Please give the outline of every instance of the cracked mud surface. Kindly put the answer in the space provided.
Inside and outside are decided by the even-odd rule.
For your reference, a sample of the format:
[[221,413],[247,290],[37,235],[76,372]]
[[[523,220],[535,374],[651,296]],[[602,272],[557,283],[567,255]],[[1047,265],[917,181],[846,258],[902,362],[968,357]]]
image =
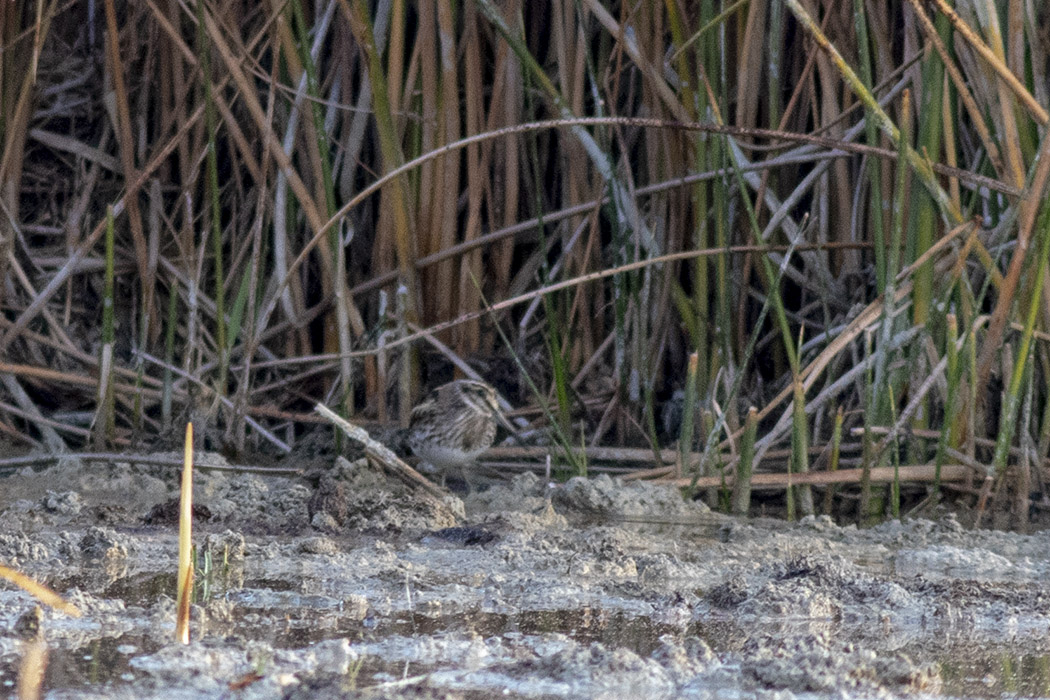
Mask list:
[[177,493],[175,469],[73,463],[0,477],[0,560],[53,587],[85,613],[78,620],[47,609],[38,620],[32,597],[0,582],[0,695],[12,694],[25,636],[38,625],[51,652],[45,683],[48,698],[334,698],[338,697],[511,698],[959,697],[1044,696],[1050,694],[1050,536],[966,530],[954,520],[891,522],[864,531],[812,517],[797,523],[722,517],[662,486],[594,478],[553,487],[530,475],[445,504],[420,498],[361,463],[339,460],[309,480],[201,471],[195,481],[195,532],[199,569],[190,646],[173,643],[176,535],[171,505]]

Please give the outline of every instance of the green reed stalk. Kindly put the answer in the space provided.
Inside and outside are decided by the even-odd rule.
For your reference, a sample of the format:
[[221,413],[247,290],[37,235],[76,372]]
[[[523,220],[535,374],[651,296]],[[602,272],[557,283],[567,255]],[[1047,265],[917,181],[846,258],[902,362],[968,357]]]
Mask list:
[[[741,322],[732,313],[733,285],[730,275],[730,261],[728,255],[719,255],[713,261],[716,296],[715,300],[716,340],[718,347],[712,348],[708,376],[713,378],[723,365],[728,365],[739,355],[734,352],[733,336],[734,320],[738,320],[741,325],[739,337],[743,340],[745,336]],[[707,104],[707,91],[701,91],[705,111],[722,113],[728,90],[727,62],[722,59],[726,50],[726,28],[724,18],[719,18],[718,40],[706,42],[703,58],[705,75],[718,75],[717,83],[723,104]],[[730,186],[726,178],[716,178],[711,183],[711,213],[715,246],[726,250],[730,244]],[[729,167],[730,161],[725,142],[721,139],[711,139],[704,142],[704,151],[707,160],[703,167],[724,169]],[[703,16],[713,15],[717,10],[716,3],[707,0],[702,4],[706,11]],[[740,366],[745,366],[749,360],[740,361]],[[743,352],[743,341],[738,349]],[[740,294],[741,299],[746,298],[747,294]],[[698,138],[697,142],[705,141]]]
[[[306,75],[306,93],[316,146],[316,157],[319,162],[324,198],[323,204],[325,215],[330,219],[336,211],[336,197],[332,172],[330,140],[325,128],[323,106],[325,99],[321,94],[317,74],[317,70],[311,49],[311,38],[300,0],[291,0],[289,4],[293,20],[299,59]],[[340,232],[342,227],[332,226],[327,233],[328,243],[333,263],[331,285],[335,299],[336,333],[340,353],[343,357],[339,374],[341,405],[344,415],[351,415],[353,406],[353,390],[352,363],[346,355],[352,350],[349,329],[350,322],[345,295],[346,283],[345,255],[342,250]],[[337,440],[341,441],[341,437],[337,432]]]
[[[771,295],[767,295],[752,326],[747,342],[741,355],[740,365],[745,367],[751,362],[756,344],[769,312],[772,302]],[[718,447],[717,433],[725,427],[725,413],[723,412],[712,429],[704,431],[707,437],[700,460],[700,467],[697,471],[693,481],[690,485],[690,489],[695,489],[696,478],[703,474],[712,452]],[[725,400],[727,404],[732,401],[738,396],[744,376],[744,372],[737,372],[731,388]],[[777,270],[774,287],[779,287],[785,268],[795,251],[796,241],[793,241],[784,255],[784,266]]]
[[[289,4],[292,14],[297,43],[299,58],[306,74],[306,91],[315,133],[317,148],[320,154],[320,165],[323,189],[325,196],[325,213],[330,217],[334,214],[336,199],[332,171],[329,139],[325,130],[323,105],[325,100],[321,94],[317,77],[317,70],[312,54],[310,36],[300,0],[290,0]],[[333,227],[329,232],[330,242],[333,246],[333,252],[338,252],[339,240],[337,227]]]
[[[800,473],[810,470],[808,431],[805,416],[805,389],[800,379],[801,371],[795,340],[792,335],[779,285],[775,267],[768,254],[761,254],[759,270],[763,273],[762,280],[773,306],[773,312],[795,384],[792,436],[792,456],[791,467]],[[755,243],[762,243],[761,229],[752,204],[735,155],[730,148],[733,164],[733,171],[744,209],[747,213]],[[799,488],[803,514],[813,513],[813,489],[809,484],[803,484]],[[787,518],[795,519],[795,504],[793,489],[790,485],[787,489]],[[802,347],[800,335],[798,347]]]
[[[786,4],[803,27],[821,48],[827,52],[836,68],[844,78],[850,88],[862,103],[870,116],[874,118],[881,130],[894,142],[900,142],[899,129],[882,109],[874,95],[867,88],[813,19],[797,0],[785,0]],[[929,161],[908,145],[903,152],[907,161],[938,206],[942,214],[951,225],[962,223],[962,215],[946,191],[940,186]]]
[[106,221],[106,228],[104,236],[104,251],[105,259],[102,328],[102,340],[104,344],[112,344],[115,340],[114,305],[115,275],[115,234],[114,215],[112,206],[107,206]]
[[[939,54],[933,50],[926,53],[921,70],[922,81],[918,115],[917,148],[927,159],[940,160],[943,139],[945,70]],[[907,241],[911,249],[908,260],[916,260],[927,252],[938,237],[938,218],[934,203],[922,187],[916,183],[911,186],[911,224]],[[930,257],[918,267],[913,276],[912,307],[912,322],[917,326],[929,324],[934,294],[934,259]],[[913,428],[921,430],[929,427],[930,402],[926,399],[911,421]],[[922,440],[912,440],[909,445],[910,462],[915,463],[925,462],[927,457]],[[939,16],[935,22],[943,40],[949,40],[950,26],[945,17]],[[910,350],[913,357],[913,367],[917,367],[922,344],[918,343]],[[910,126],[910,117],[901,117],[901,129]],[[910,133],[903,139],[910,147]]]
[[[705,408],[700,410],[700,423],[705,435],[712,436],[717,433],[716,425],[721,424],[721,420],[716,422],[713,412]],[[720,470],[722,462],[721,453],[716,451],[713,456],[713,463],[709,464],[707,460],[701,460],[700,468],[697,472],[697,476],[713,476],[716,471]],[[704,490],[704,502],[713,509],[718,508],[720,488],[712,487]]]
[[[1014,494],[1013,505],[1015,527],[1023,532],[1027,531],[1029,519],[1030,495],[1032,488],[1032,468],[1031,453],[1028,448],[1030,434],[1019,440],[1021,451],[1017,466],[1017,479],[1013,489]],[[1024,393],[1019,424],[1021,430],[1030,430],[1032,425],[1032,415],[1035,387],[1034,375],[1036,362],[1034,357],[1036,350],[1034,345],[1032,351],[1033,356],[1026,366],[1023,379]]]
[[684,402],[679,437],[679,453],[676,465],[676,476],[680,478],[691,455],[694,439],[695,416],[698,397],[698,377],[699,359],[698,352],[692,352],[688,359]]
[[935,460],[935,474],[933,486],[933,494],[937,494],[940,488],[941,472],[942,467],[946,460],[948,447],[955,448],[955,407],[958,396],[959,384],[961,380],[961,366],[959,362],[957,345],[958,331],[958,322],[955,314],[949,312],[946,316],[946,338],[945,349],[947,361],[945,375],[947,386],[947,393],[944,408],[944,417]]
[[864,375],[863,401],[868,408],[864,411],[864,427],[862,439],[862,470],[857,515],[857,525],[862,525],[866,522],[871,506],[872,497],[870,473],[874,456],[873,428],[876,424],[874,414],[872,397],[875,391],[873,384],[873,363],[869,362],[872,352],[872,336],[865,332],[864,339],[864,359],[866,367]]
[[569,390],[569,372],[561,341],[562,325],[560,321],[561,316],[555,308],[555,303],[549,299],[549,295],[545,295],[544,301],[548,322],[548,329],[545,335],[552,369],[555,398],[557,403],[556,410],[557,421],[565,433],[569,434],[571,427],[571,400]]
[[755,445],[758,421],[756,408],[752,406],[749,409],[740,448],[740,456],[737,466],[736,477],[733,485],[731,505],[731,512],[735,515],[745,515],[749,512],[751,491],[751,479],[754,467]]
[[101,335],[102,339],[99,363],[99,410],[96,426],[96,440],[99,445],[113,442],[115,427],[114,359],[115,329],[114,315],[115,265],[115,232],[113,208],[108,205],[104,238],[105,261]]
[[1050,261],[1050,206],[1044,205],[1039,217],[1038,229],[1039,237],[1038,254],[1033,262],[1035,269],[1035,279],[1030,288],[1030,300],[1025,323],[1010,382],[1002,409],[999,432],[993,459],[993,463],[997,477],[1001,477],[1005,472],[1010,446],[1015,430],[1024,374],[1031,350],[1031,342],[1033,337],[1042,299],[1041,293],[1047,265]]
[[[759,269],[773,312],[792,374],[796,377],[800,376],[801,369],[798,354],[788,320],[786,309],[779,286],[779,275],[768,254],[759,254],[760,262]],[[727,148],[740,199],[744,206],[753,239],[758,246],[763,244],[760,227],[736,154],[731,148]],[[786,257],[783,264],[787,264]]]
[[245,315],[249,299],[254,291],[258,294],[258,289],[252,291],[252,285],[257,283],[257,275],[253,274],[253,265],[247,265],[242,273],[237,292],[230,310],[228,327],[228,349],[232,349],[241,333],[245,322]]
[[[786,310],[779,286],[779,278],[775,267],[767,254],[760,254],[759,270],[771,304],[775,321],[780,332],[783,345],[793,375],[798,376],[801,371],[798,355],[787,317]],[[727,148],[730,157],[738,191],[746,213],[754,241],[758,245],[762,245],[761,229],[738,161],[733,150]]]
[[[791,461],[794,473],[809,473],[809,429],[805,409],[805,392],[802,380],[799,375],[795,373],[794,384],[792,427],[792,457]],[[814,504],[812,492],[812,487],[808,484],[803,484],[798,487],[800,508],[803,515],[814,515]],[[803,344],[804,327],[799,327],[798,346],[800,349]]]
[[[568,330],[565,326],[564,317],[560,310],[563,293],[553,292],[542,296],[543,307],[547,322],[544,335],[551,367],[556,404],[555,411],[555,420],[559,433],[566,436],[571,435],[571,405],[569,369],[563,346],[562,339],[569,336]],[[526,143],[530,153],[528,160],[532,179],[536,210],[542,213],[543,205],[540,195],[543,191],[543,178],[539,165],[541,161],[535,138],[529,138]],[[552,283],[550,266],[547,256],[542,256],[538,272],[542,286],[546,287]],[[547,250],[547,239],[544,225],[538,227],[540,250]],[[574,467],[579,472],[580,465],[573,460]],[[617,325],[617,334],[624,326]]]
[[[710,282],[709,273],[710,261],[698,256],[693,264],[693,296],[687,300],[679,285],[675,286],[680,315],[689,332],[690,344],[696,351],[698,365],[699,395],[707,395],[708,380],[715,357],[711,354],[708,327],[710,296],[708,292]],[[669,24],[674,45],[679,47],[675,55],[675,66],[680,76],[689,76],[680,87],[683,106],[692,119],[698,119],[698,111],[703,109],[702,104],[706,99],[706,90],[697,90],[691,79],[696,73],[689,64],[689,52],[685,51],[685,20],[678,11],[678,3],[666,3]],[[693,245],[698,249],[706,249],[709,244],[709,209],[707,197],[709,187],[707,183],[697,183],[691,189],[694,221]],[[693,154],[697,167],[706,168],[707,139],[692,138]],[[705,10],[710,10],[710,2],[704,2],[701,8],[701,23]],[[723,289],[715,291],[715,299],[728,290]]]
[[[906,160],[902,157],[897,160],[893,197],[892,218],[889,246],[886,259],[886,284],[882,291],[883,309],[878,342],[876,348],[874,383],[868,410],[871,422],[877,424],[886,418],[886,391],[891,385],[891,379],[888,375],[889,351],[893,335],[896,291],[896,280],[900,266],[900,254],[904,236],[904,213],[907,202],[906,191],[908,176]],[[910,137],[910,90],[904,90],[901,100],[902,127],[899,133],[898,149],[902,154]]]
[[967,364],[966,368],[969,391],[969,408],[966,412],[966,429],[968,453],[969,458],[975,457],[977,422],[979,391],[987,387],[978,387],[978,356],[975,332],[971,330],[968,334],[967,341],[963,348],[967,350]]
[[[895,435],[890,446],[891,459],[894,470],[894,476],[890,488],[890,502],[891,514],[894,519],[899,519],[900,515],[900,487],[899,464],[899,451],[898,439]],[[896,404],[892,384],[888,388],[891,425],[896,425],[897,418]]]
[[[884,224],[884,213],[889,204],[883,201],[882,169],[877,159],[868,158],[866,162],[870,187],[870,197],[869,212],[874,248],[876,283],[878,289],[884,289],[886,282],[886,242]],[[862,83],[869,91],[874,84],[872,70],[871,46],[868,29],[864,0],[853,0],[853,13],[858,49],[858,67]],[[865,126],[865,137],[868,145],[874,147],[879,146],[879,133],[874,115],[866,111]]]
[[[934,50],[926,53],[921,70],[922,82],[918,115],[919,124],[917,146],[926,158],[938,160],[942,149],[943,128],[944,68],[939,55]],[[927,195],[916,187],[912,197],[912,226],[908,241],[914,247],[908,260],[916,260],[929,250],[937,236],[937,220],[933,203]],[[933,258],[921,264],[913,276],[912,310],[913,324],[922,325],[928,322],[933,295]],[[947,40],[950,29],[947,19],[938,15],[937,27],[942,39]],[[911,121],[902,117],[901,128]],[[910,146],[911,139],[902,137],[906,146]],[[920,415],[926,415],[928,411],[920,411]]]
[[[831,450],[829,460],[828,471],[833,472],[837,471],[839,467],[841,445],[844,417],[843,407],[839,405],[836,412],[831,440]],[[837,490],[835,484],[829,484],[825,491],[823,509],[825,514],[831,515],[834,507],[834,498]]]
[[[805,411],[805,391],[801,379],[796,375],[794,381],[791,447],[791,458],[789,462],[789,473],[801,474],[809,471],[808,456],[809,443],[808,426]],[[799,505],[803,515],[809,515],[813,513],[812,491],[808,484],[797,487],[787,487],[787,507],[789,520],[795,520],[795,500],[793,494],[795,488],[799,490]]]
[[[403,164],[398,135],[390,107],[390,100],[381,56],[377,46],[367,3],[363,0],[342,0],[341,4],[356,39],[367,60],[374,114],[384,171],[389,172]],[[404,316],[405,324],[418,325],[419,319],[417,308],[419,297],[419,287],[415,264],[415,242],[409,229],[408,200],[403,177],[395,177],[383,193],[389,205],[393,224],[400,279],[406,290]],[[400,386],[400,404],[403,422],[407,422],[408,416],[415,399],[420,375],[418,346],[413,343],[405,346]]]
[[[904,235],[904,219],[908,170],[906,159],[901,157],[897,160],[894,184],[890,238],[885,260],[885,285],[882,291],[883,308],[878,340],[874,349],[874,376],[869,385],[865,414],[864,468],[860,516],[862,522],[870,515],[870,469],[877,458],[881,462],[885,457],[874,455],[870,429],[889,421],[894,408],[892,402],[894,379],[889,375],[890,351],[895,323],[896,280],[900,266],[900,256]],[[902,155],[910,139],[910,90],[904,90],[901,99],[902,128],[898,132],[898,150]]]
[[[521,377],[525,380],[533,396],[539,404],[545,417],[553,429],[555,442],[561,447],[573,473],[579,475],[587,474],[586,454],[577,455],[573,443],[568,434],[560,425],[558,420],[553,413],[547,401],[545,392],[541,392],[536,385],[510,340],[499,323],[494,323],[494,328],[513,359]],[[471,276],[471,280],[478,292],[482,304],[491,314],[491,308],[483,291],[479,280]]]

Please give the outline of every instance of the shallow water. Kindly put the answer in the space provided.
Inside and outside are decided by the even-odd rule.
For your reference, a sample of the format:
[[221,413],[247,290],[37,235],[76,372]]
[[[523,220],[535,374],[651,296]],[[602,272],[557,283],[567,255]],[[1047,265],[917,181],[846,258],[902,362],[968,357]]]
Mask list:
[[[414,611],[384,618],[346,619],[326,601],[308,597],[291,597],[282,605],[255,606],[254,600],[273,601],[278,591],[247,587],[227,593],[239,611],[236,620],[238,638],[271,644],[275,649],[302,649],[322,640],[344,637],[352,644],[377,644],[385,640],[440,639],[444,637],[498,639],[508,646],[523,637],[562,634],[586,647],[595,642],[611,648],[626,648],[643,657],[652,654],[667,637],[682,639],[693,636],[706,641],[715,653],[729,657],[753,636],[790,636],[819,627],[838,637],[846,631],[834,621],[751,621],[742,626],[730,621],[692,621],[685,627],[657,623],[648,618],[594,609],[526,611],[514,615],[477,611],[443,616]],[[944,643],[931,645],[929,639],[916,639],[897,649],[915,661],[936,663],[943,683],[943,696],[963,698],[1050,697],[1050,653],[1030,653],[1031,640],[975,645],[968,643],[965,629],[944,635]],[[95,640],[75,648],[59,648],[51,651],[44,685],[51,690],[125,687],[130,689],[153,675],[135,667],[134,660],[172,644],[156,634],[135,632]],[[388,660],[377,654],[363,656],[356,671],[356,684],[361,688],[448,668],[445,663],[406,659]],[[0,667],[0,685],[12,690],[17,669],[7,655]],[[138,590],[122,584],[130,594],[128,603],[148,598],[154,589],[148,586]],[[203,644],[210,646],[236,643],[230,636],[204,635]]]

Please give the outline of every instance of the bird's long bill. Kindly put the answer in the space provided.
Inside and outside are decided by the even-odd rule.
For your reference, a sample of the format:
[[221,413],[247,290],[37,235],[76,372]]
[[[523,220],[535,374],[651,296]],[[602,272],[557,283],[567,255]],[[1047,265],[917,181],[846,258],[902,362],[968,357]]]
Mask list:
[[493,414],[499,424],[512,436],[517,437],[517,430],[502,413],[501,411],[494,411]]

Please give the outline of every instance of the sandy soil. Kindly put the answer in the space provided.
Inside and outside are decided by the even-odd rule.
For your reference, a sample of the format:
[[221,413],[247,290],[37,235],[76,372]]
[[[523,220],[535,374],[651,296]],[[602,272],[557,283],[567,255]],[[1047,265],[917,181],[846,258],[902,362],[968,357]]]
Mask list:
[[964,529],[955,520],[894,522],[863,531],[814,517],[798,523],[731,519],[684,500],[672,488],[640,483],[624,485],[603,477],[552,486],[530,475],[445,504],[421,498],[360,462],[338,461],[301,479],[201,471],[195,484],[199,565],[191,645],[174,644],[176,471],[155,467],[68,463],[0,478],[0,560],[54,587],[85,612],[78,620],[47,609],[38,616],[31,596],[0,582],[0,695],[12,694],[25,641],[38,626],[51,651],[46,684],[48,698],[293,698],[384,697],[443,698],[736,698],[1050,695],[1050,537]]

